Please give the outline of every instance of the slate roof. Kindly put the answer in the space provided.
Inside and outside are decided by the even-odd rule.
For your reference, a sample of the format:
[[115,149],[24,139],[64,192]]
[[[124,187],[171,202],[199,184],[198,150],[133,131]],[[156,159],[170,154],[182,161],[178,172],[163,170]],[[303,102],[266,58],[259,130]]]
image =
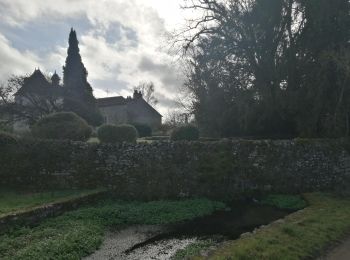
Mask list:
[[[143,103],[145,108],[147,108],[154,113],[162,117],[163,117],[155,108],[142,98],[138,100],[142,100]],[[131,104],[137,100],[134,99],[130,99],[127,101]]]
[[100,107],[116,106],[119,105],[126,105],[126,103],[127,103],[125,98],[121,96],[117,96],[115,97],[101,98],[97,99],[97,105]]
[[27,94],[35,94],[43,96],[59,95],[63,95],[63,88],[59,86],[52,86],[50,82],[46,79],[42,72],[38,69],[36,69],[32,75],[24,79],[24,81],[23,85],[15,94],[15,96],[24,96]]
[[[126,98],[125,98],[121,96],[114,96],[116,97],[101,98],[97,99],[97,103],[98,107],[105,107],[123,105],[133,105],[133,102],[136,102],[136,100],[130,97]],[[142,98],[139,100],[142,100],[144,104],[144,106],[147,110],[147,108],[158,115],[162,117],[162,115],[148,103]]]
[[15,95],[23,95],[27,93],[36,93],[41,92],[41,91],[49,86],[49,82],[47,81],[45,77],[39,69],[36,69],[32,75],[24,79],[24,81],[23,86],[19,89]]

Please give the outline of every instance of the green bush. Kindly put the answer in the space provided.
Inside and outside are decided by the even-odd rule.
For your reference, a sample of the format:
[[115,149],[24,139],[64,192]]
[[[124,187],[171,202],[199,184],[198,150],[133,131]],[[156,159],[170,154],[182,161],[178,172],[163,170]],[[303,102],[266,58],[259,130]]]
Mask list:
[[191,141],[198,140],[199,138],[199,131],[197,127],[190,125],[185,126],[179,127],[174,130],[171,135],[171,140],[174,141],[179,141],[184,140]]
[[0,146],[8,145],[11,144],[15,144],[17,143],[17,139],[13,134],[2,131],[0,131]]
[[138,136],[141,137],[148,137],[152,136],[152,129],[149,125],[145,124],[133,124],[133,125],[136,129],[138,133]]
[[101,126],[98,130],[98,136],[99,140],[103,143],[119,143],[123,142],[136,143],[137,135],[137,131],[135,127],[134,126],[125,124],[126,125],[118,125],[120,126],[112,125],[105,125]]
[[32,133],[34,137],[44,139],[66,140],[79,141],[84,141],[88,140],[92,132],[92,128],[88,125],[86,121],[73,112],[62,112],[49,115],[43,118],[36,123],[32,128]]

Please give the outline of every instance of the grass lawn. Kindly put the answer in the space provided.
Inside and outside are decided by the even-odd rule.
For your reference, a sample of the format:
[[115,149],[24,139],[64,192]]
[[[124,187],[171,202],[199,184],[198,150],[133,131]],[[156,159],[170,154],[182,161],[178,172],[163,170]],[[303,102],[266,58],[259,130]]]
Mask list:
[[0,191],[0,217],[8,214],[27,210],[34,207],[49,203],[56,202],[68,199],[79,197],[85,195],[91,194],[97,192],[97,190],[92,191],[84,190],[85,191],[79,190],[71,191],[58,191],[50,192],[32,193],[24,192],[4,191]]
[[[284,221],[280,223],[275,223],[256,232],[256,234],[230,242],[217,250],[208,259],[239,259],[243,260],[254,259],[282,259],[287,260],[312,258],[316,257],[334,242],[344,237],[350,230],[350,198],[338,198],[331,195],[316,193],[318,194],[306,194],[305,197],[311,206],[303,210],[292,214],[286,217]],[[201,257],[193,257],[193,259],[205,259]]]
[[225,204],[203,199],[193,199],[195,200],[173,201],[161,201],[144,203],[136,202],[105,202],[92,208],[92,206],[79,209],[65,214],[56,218],[48,219],[38,226],[33,228],[21,228],[5,234],[0,235],[0,259],[6,260],[27,259],[63,259],[67,260],[74,259],[79,259],[92,253],[101,245],[105,230],[111,226],[122,227],[127,225],[140,224],[161,224],[174,223],[179,221],[192,219],[196,217],[209,214],[216,210],[225,208]]

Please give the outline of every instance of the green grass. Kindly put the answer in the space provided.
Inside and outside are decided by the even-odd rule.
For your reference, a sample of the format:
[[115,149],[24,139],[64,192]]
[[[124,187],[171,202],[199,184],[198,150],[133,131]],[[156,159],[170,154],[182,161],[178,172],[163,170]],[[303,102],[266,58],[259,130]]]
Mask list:
[[[260,229],[254,234],[228,243],[223,246],[214,252],[209,259],[238,259],[242,260],[249,259],[267,259],[271,260],[276,259],[292,260],[297,259],[315,258],[334,242],[345,236],[350,230],[350,199],[336,197],[331,195],[317,193],[304,195],[310,206],[301,211],[292,214],[286,217],[283,223],[278,222],[264,228]],[[203,259],[200,257],[195,257],[192,259]]]
[[97,190],[90,191],[86,190],[72,190],[70,191],[60,191],[48,192],[34,193],[24,192],[4,191],[0,191],[0,217],[1,217],[10,213],[14,213],[23,211],[45,204],[49,203],[58,202],[64,200],[75,198],[97,192]]
[[25,259],[79,259],[95,251],[102,243],[104,232],[108,227],[117,226],[123,226],[135,224],[164,224],[182,221],[209,214],[216,210],[224,208],[224,204],[220,202],[215,202],[203,199],[196,199],[197,200],[174,201],[163,201],[143,203],[135,202],[107,202],[94,207],[88,207],[64,214],[64,215],[44,221],[41,225],[33,228],[22,228],[0,236],[0,259],[8,260]]
[[261,204],[266,205],[273,206],[281,209],[290,210],[299,210],[304,208],[307,206],[307,202],[299,195],[269,195],[261,200]]

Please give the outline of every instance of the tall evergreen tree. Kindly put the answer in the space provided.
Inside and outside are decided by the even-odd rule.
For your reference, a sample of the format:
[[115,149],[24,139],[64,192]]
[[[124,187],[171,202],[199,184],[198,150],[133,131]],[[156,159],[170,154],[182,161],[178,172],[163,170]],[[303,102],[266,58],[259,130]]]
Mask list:
[[79,48],[79,43],[77,39],[76,31],[72,28],[69,35],[69,44],[65,66],[63,68],[63,80],[65,91],[64,106],[66,111],[72,111],[83,117],[86,121],[92,125],[98,125],[102,122],[102,118],[97,108],[96,101],[93,95],[93,91],[90,85],[87,80],[88,73],[82,61]]
[[63,68],[63,76],[64,86],[66,87],[67,91],[74,95],[74,97],[79,99],[82,101],[92,101],[88,99],[93,98],[92,89],[90,85],[87,80],[88,73],[82,61],[79,48],[79,43],[77,39],[76,31],[72,27],[69,37],[69,45],[67,53],[68,54],[65,65]]

